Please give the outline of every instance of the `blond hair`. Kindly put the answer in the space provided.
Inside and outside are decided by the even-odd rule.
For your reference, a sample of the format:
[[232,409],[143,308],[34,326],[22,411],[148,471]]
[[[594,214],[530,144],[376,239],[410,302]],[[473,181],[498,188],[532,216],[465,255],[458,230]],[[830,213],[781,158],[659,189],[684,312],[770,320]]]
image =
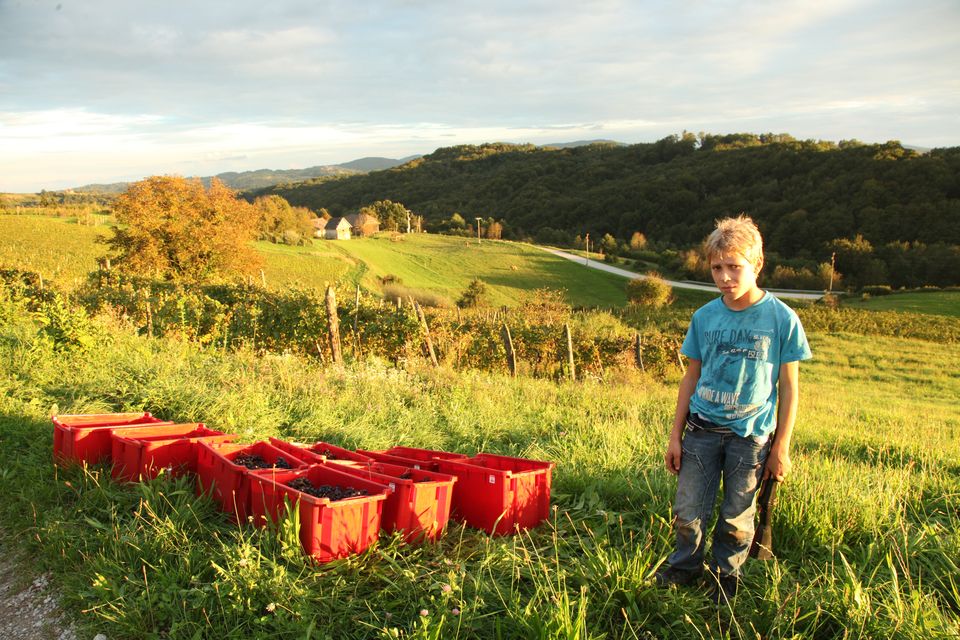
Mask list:
[[715,230],[704,240],[704,253],[708,260],[717,255],[732,254],[739,254],[754,266],[758,274],[763,263],[763,242],[760,232],[753,220],[744,214],[734,217],[729,217],[717,220]]

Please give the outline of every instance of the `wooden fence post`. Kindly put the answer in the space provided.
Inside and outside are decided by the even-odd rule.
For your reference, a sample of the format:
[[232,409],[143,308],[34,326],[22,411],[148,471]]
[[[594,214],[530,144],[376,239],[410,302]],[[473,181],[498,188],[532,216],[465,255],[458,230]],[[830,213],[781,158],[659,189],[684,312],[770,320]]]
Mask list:
[[643,372],[645,370],[645,366],[643,360],[643,355],[642,336],[638,332],[635,336],[635,354],[637,363]]
[[339,330],[339,323],[335,295],[332,287],[328,286],[326,292],[326,307],[329,330],[329,337],[332,359],[335,364],[342,364],[343,360],[342,357]]
[[424,332],[425,345],[427,349],[430,361],[434,367],[438,367],[439,365],[433,346],[428,325],[424,314],[419,304],[414,300],[414,307],[418,318],[423,328]]
[[569,323],[564,323],[564,330],[567,353],[567,359],[569,371],[569,376],[571,381],[576,381],[575,365],[572,341],[572,336]]
[[358,332],[358,321],[360,298],[360,286],[358,283],[356,290],[353,324],[353,341],[354,357],[360,357],[361,351],[360,338]]
[[503,323],[501,329],[501,334],[506,352],[508,366],[512,377],[516,377],[517,373],[517,369],[516,356],[511,334],[509,328],[506,323]]

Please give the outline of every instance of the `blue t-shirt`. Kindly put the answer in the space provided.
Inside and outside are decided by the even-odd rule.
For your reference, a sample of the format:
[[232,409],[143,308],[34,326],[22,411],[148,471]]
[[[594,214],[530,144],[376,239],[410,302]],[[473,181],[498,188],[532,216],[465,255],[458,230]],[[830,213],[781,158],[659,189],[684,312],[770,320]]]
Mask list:
[[701,374],[690,402],[690,410],[719,425],[728,427],[742,437],[767,435],[775,429],[780,364],[812,358],[806,335],[796,313],[768,291],[761,300],[747,308],[739,311],[730,310],[719,297],[694,312],[681,352],[702,362]]

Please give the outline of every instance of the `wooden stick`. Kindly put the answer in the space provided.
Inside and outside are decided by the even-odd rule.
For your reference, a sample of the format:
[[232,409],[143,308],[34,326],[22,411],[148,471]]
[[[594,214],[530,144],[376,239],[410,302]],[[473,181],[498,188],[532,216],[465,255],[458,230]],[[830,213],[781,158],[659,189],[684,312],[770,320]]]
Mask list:
[[638,364],[642,371],[645,371],[645,367],[643,359],[643,353],[642,338],[641,334],[637,333],[635,337],[635,352],[637,364]]
[[516,356],[511,334],[508,326],[503,322],[501,329],[501,336],[503,340],[507,358],[507,363],[512,377],[516,377],[517,373],[517,369]]
[[564,323],[564,330],[567,352],[567,357],[570,381],[576,381],[575,365],[572,341],[572,334],[568,323]]
[[438,367],[439,365],[433,346],[428,325],[420,304],[414,301],[414,307],[420,322],[423,328],[425,344],[431,362],[434,367]]
[[329,337],[332,361],[336,364],[342,364],[343,360],[342,358],[337,311],[336,301],[334,291],[332,287],[328,286],[326,292],[326,308],[328,320],[329,332]]

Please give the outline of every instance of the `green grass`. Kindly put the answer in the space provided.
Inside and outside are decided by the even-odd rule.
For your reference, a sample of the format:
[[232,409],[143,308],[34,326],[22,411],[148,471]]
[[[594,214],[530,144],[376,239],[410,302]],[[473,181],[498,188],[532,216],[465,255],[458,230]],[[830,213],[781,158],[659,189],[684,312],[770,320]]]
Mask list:
[[[474,277],[482,279],[488,286],[488,304],[512,306],[521,303],[533,289],[548,288],[563,291],[568,302],[575,306],[617,307],[625,304],[624,279],[589,269],[523,244],[484,240],[480,245],[463,238],[412,233],[395,242],[385,234],[378,237],[335,242],[319,240],[301,248],[256,241],[255,246],[264,258],[264,277],[268,287],[278,288],[290,285],[321,290],[329,283],[351,282],[374,292],[383,291],[379,278],[390,274],[399,277],[406,288],[433,293],[452,305]],[[72,224],[68,220],[48,217],[0,215],[0,267],[13,267],[35,271],[69,289],[75,288],[96,266],[96,258],[106,253],[106,247],[95,242],[96,238],[106,236],[109,230],[105,226],[91,227]]]
[[502,241],[485,240],[481,243],[465,238],[425,234],[406,235],[395,241],[385,234],[372,238],[355,239],[336,243],[337,250],[367,265],[362,277],[362,285],[375,290],[380,287],[377,279],[389,275],[398,276],[404,286],[436,292],[454,303],[473,278],[479,278],[487,284],[490,304],[512,306],[521,302],[534,289],[546,288],[563,291],[568,302],[575,306],[622,306],[625,302],[625,279],[593,270],[524,244]]
[[895,293],[883,296],[874,296],[867,300],[852,299],[848,301],[844,301],[844,305],[854,308],[878,311],[907,311],[911,312],[960,317],[960,291],[934,291],[930,292],[915,292]]
[[[661,383],[630,371],[610,372],[605,382],[564,383],[422,367],[415,358],[403,370],[375,361],[330,369],[293,356],[203,350],[184,341],[145,339],[100,319],[100,345],[88,352],[56,350],[37,333],[37,326],[8,301],[0,304],[0,507],[0,524],[9,541],[34,555],[37,570],[48,570],[87,634],[104,633],[112,638],[174,637],[629,638],[915,638],[948,637],[960,630],[960,472],[958,344],[840,334],[811,336],[815,359],[801,365],[801,403],[793,455],[795,471],[782,488],[775,521],[776,562],[748,562],[742,592],[730,610],[714,610],[701,588],[661,591],[650,585],[650,569],[671,550],[670,508],[675,482],[662,468],[662,452],[673,412],[676,379]],[[184,481],[116,486],[104,468],[68,469],[52,466],[50,413],[139,409],[240,434],[246,442],[272,435],[304,441],[321,439],[353,447],[379,448],[399,444],[469,452],[482,450],[556,461],[550,521],[532,532],[495,539],[454,523],[440,543],[411,548],[384,536],[377,547],[358,557],[315,568],[301,557],[287,525],[278,533],[233,525]]]
[[352,275],[359,270],[359,265],[331,247],[329,243],[317,241],[307,247],[297,247],[261,241],[255,243],[256,250],[264,257],[264,276],[268,287],[275,288],[290,286],[319,290],[324,290],[327,284],[335,284],[343,279],[350,279]]
[[98,238],[106,237],[110,231],[104,226],[85,226],[68,219],[37,216],[15,215],[0,215],[0,268],[14,268],[38,272],[49,282],[53,282],[68,290],[75,288],[86,279],[88,273],[96,269],[96,259],[105,254],[107,247],[96,242]]

